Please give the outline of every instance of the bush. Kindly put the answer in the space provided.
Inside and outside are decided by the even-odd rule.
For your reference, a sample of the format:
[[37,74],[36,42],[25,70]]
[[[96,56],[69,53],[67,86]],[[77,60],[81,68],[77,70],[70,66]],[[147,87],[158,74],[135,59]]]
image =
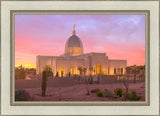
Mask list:
[[130,95],[129,96],[129,100],[134,101],[139,101],[141,98],[141,96],[137,96],[136,91],[132,91]]
[[114,90],[115,94],[120,97],[122,97],[123,90],[120,88],[116,88],[118,89]]
[[30,98],[30,96],[28,92],[24,90],[18,89],[20,90],[15,91],[15,101],[28,101]]
[[18,69],[19,68],[15,69],[15,78],[18,79],[25,79],[26,77],[26,72],[24,68]]
[[104,91],[108,91],[108,89],[104,89]]
[[92,89],[91,92],[92,93],[96,93],[101,90],[97,88],[96,89]]
[[102,91],[98,91],[96,94],[96,96],[101,97],[103,97],[104,96]]
[[137,96],[136,91],[133,91],[129,94],[128,92],[124,92],[123,95],[123,100],[128,100],[126,99],[133,101],[137,101],[141,99],[141,96]]
[[109,91],[104,90],[103,95],[106,97],[113,97],[113,93]]
[[124,92],[123,95],[123,99],[125,100],[129,99],[129,93],[128,92]]

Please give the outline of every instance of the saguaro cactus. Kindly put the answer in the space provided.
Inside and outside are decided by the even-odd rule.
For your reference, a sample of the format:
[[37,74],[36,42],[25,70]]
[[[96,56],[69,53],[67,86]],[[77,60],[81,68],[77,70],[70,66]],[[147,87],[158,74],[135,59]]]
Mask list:
[[47,78],[46,71],[43,71],[42,80],[42,96],[45,96],[46,88],[47,82]]

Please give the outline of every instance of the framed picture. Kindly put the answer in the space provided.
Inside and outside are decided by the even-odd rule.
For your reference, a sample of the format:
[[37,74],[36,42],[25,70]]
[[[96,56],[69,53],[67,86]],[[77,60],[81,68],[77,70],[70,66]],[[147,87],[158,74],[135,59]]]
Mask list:
[[159,1],[71,1],[15,1],[5,0],[1,2],[1,87],[1,115],[128,115],[151,115],[160,116],[160,101],[159,57]]

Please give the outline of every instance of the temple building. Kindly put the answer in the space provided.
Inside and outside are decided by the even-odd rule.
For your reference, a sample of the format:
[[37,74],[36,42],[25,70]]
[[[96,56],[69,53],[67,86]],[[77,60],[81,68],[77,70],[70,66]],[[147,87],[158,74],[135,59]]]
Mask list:
[[86,75],[92,74],[93,75],[101,74],[104,75],[113,75],[118,73],[119,74],[124,74],[125,72],[125,68],[127,65],[127,60],[111,59],[110,60],[106,54],[107,53],[97,53],[93,52],[85,54],[83,52],[83,46],[82,42],[78,36],[76,34],[75,30],[75,26],[74,24],[73,35],[69,37],[70,38],[66,41],[65,48],[65,52],[63,55],[57,56],[42,56],[40,55],[36,56],[36,73],[41,75],[44,67],[46,65],[52,68],[52,71],[54,76],[58,73],[59,76],[64,76],[77,74],[78,76],[80,73],[79,67],[85,67],[86,71]]

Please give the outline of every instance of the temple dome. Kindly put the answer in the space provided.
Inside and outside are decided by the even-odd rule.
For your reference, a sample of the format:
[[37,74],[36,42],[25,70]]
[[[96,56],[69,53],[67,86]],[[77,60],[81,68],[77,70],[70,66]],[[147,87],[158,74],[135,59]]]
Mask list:
[[73,35],[71,36],[70,37],[67,41],[65,45],[65,55],[73,56],[82,55],[83,53],[83,47],[82,42],[79,37],[75,35],[75,24],[74,26]]
[[67,40],[66,45],[66,47],[79,47],[83,48],[82,42],[81,41],[79,37],[75,35],[73,35]]

